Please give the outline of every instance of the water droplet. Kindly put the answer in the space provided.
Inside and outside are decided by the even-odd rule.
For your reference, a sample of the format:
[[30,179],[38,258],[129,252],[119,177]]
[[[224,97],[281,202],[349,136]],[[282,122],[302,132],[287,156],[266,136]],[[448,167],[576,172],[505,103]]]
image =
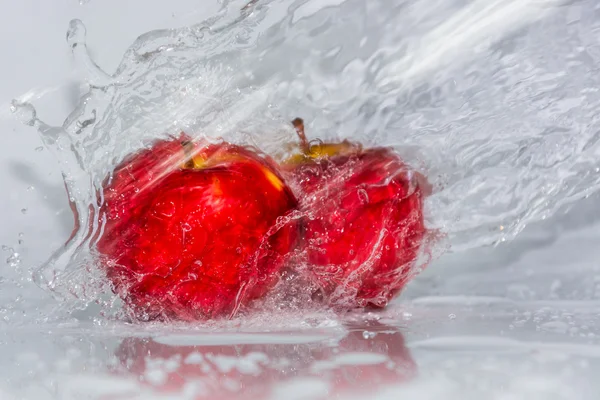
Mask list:
[[39,152],[43,151],[44,147],[43,149],[43,146],[38,146],[40,147],[36,147],[35,150],[35,151]]
[[85,26],[81,20],[77,19],[70,20],[69,27],[66,37],[67,43],[73,48],[80,44],[84,44],[86,37],[86,30]]
[[363,338],[368,340],[369,339],[373,339],[377,334],[376,332],[364,331],[363,330],[363,335],[362,333]]
[[358,195],[360,200],[363,204],[368,204],[369,202],[369,197],[367,192],[363,189],[359,189],[358,191]]
[[191,226],[187,223],[183,223],[182,225],[182,229],[184,232],[188,232],[192,230]]
[[237,247],[236,249],[236,253],[239,254],[243,253],[242,252],[242,248],[241,247]]
[[28,210],[27,208],[22,208],[21,211],[22,214],[26,214]]
[[13,253],[6,259],[6,263],[11,267],[16,268],[20,265],[21,262],[19,253],[13,251],[15,250],[11,249],[9,250]]
[[154,213],[166,217],[172,217],[174,214],[176,210],[176,205],[172,202],[163,202],[156,204],[156,205],[154,209]]
[[452,313],[448,315],[448,317],[451,321],[452,320],[456,319],[456,315]]
[[75,122],[76,129],[75,132],[76,134],[80,134],[89,126],[93,125],[96,121],[96,117],[97,113],[95,109],[94,109],[90,111],[89,117],[83,116]]
[[35,187],[33,186],[29,186],[27,189],[27,191],[31,191],[35,190]]
[[22,124],[30,126],[34,126],[36,121],[36,113],[35,109],[31,104],[27,103],[21,103],[14,99],[11,104],[10,110]]

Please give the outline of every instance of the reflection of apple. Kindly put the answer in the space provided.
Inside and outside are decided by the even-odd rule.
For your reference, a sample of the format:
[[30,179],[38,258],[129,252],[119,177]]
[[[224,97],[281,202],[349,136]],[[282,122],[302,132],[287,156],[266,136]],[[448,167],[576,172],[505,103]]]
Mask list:
[[340,342],[339,346],[325,349],[318,355],[318,361],[313,366],[313,371],[331,382],[334,393],[342,393],[365,394],[370,393],[379,386],[407,382],[415,376],[417,367],[405,345],[404,339],[399,329],[375,323],[365,326],[349,327],[351,332]]
[[158,392],[165,394],[181,393],[190,382],[196,390],[194,399],[260,399],[266,397],[272,384],[287,377],[294,376],[297,372],[294,366],[305,364],[310,357],[308,349],[303,345],[259,344],[210,345],[179,345],[165,344],[149,339],[130,338],[123,341],[117,351],[117,355],[128,374],[138,375],[142,382]]
[[293,121],[301,142],[301,152],[282,162],[282,169],[287,172],[286,178],[295,191],[300,203],[299,208],[307,216],[302,220],[303,238],[301,249],[305,257],[306,272],[321,288],[329,304],[341,308],[349,308],[370,306],[383,307],[402,289],[414,271],[414,264],[426,233],[423,217],[423,198],[431,192],[431,188],[424,176],[410,169],[390,148],[364,148],[360,145],[346,141],[339,143],[319,143],[311,145],[305,137],[303,120],[297,119]]
[[167,396],[178,394],[185,390],[196,389],[193,399],[249,399],[254,400],[270,398],[276,385],[292,379],[309,377],[322,379],[330,388],[327,398],[349,393],[371,392],[381,385],[398,384],[409,380],[414,376],[416,366],[404,344],[403,338],[398,329],[379,325],[367,327],[369,333],[365,333],[365,328],[354,328],[335,346],[327,341],[291,344],[188,345],[179,345],[160,343],[151,339],[131,338],[125,339],[119,347],[116,354],[121,363],[121,370],[126,374],[132,374],[150,388]]
[[156,142],[151,148],[131,155],[117,167],[111,179],[106,182],[103,194],[104,201],[99,214],[104,221],[103,233],[97,244],[98,251],[104,256],[107,275],[131,312],[138,319],[169,318],[191,320],[225,316],[235,313],[240,305],[265,294],[276,280],[285,256],[295,241],[295,225],[287,224],[279,229],[275,228],[277,220],[295,207],[296,199],[277,173],[273,162],[252,149],[225,143],[199,145],[183,134],[180,138]]

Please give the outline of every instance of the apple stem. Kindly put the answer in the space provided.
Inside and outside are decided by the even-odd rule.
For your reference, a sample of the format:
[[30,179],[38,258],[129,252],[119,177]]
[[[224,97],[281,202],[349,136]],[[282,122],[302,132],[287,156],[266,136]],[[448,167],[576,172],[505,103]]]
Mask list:
[[302,119],[300,118],[295,118],[292,122],[293,125],[300,140],[300,146],[303,152],[308,153],[310,148],[309,143],[306,137],[304,127],[304,123]]

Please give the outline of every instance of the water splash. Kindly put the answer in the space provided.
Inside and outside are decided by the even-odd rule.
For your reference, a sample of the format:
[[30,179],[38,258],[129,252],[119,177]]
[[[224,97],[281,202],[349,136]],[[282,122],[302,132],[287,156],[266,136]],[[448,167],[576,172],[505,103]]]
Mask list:
[[[289,120],[301,115],[313,137],[324,139],[350,138],[367,144],[393,145],[412,165],[426,172],[437,189],[427,204],[429,226],[446,232],[454,251],[510,240],[530,222],[548,217],[560,207],[598,190],[599,121],[597,112],[600,99],[595,75],[588,72],[600,58],[600,52],[585,33],[599,28],[595,2],[578,0],[567,6],[553,0],[475,1],[376,1],[352,0],[328,2],[279,0],[260,2],[226,2],[219,14],[194,26],[145,33],[128,49],[114,74],[105,73],[88,55],[84,23],[75,19],[69,26],[67,42],[80,66],[87,71],[88,92],[61,127],[50,127],[37,118],[34,107],[23,101],[13,102],[12,110],[22,122],[38,129],[45,145],[58,158],[80,230],[36,273],[36,282],[60,295],[90,302],[106,289],[99,284],[89,291],[90,264],[98,203],[97,192],[105,178],[125,156],[153,141],[184,130],[193,135],[255,145],[278,157],[295,138]],[[576,14],[559,12],[564,6],[577,10]],[[546,37],[562,38],[548,47]]]
[[17,252],[12,248],[8,248],[5,250],[9,252],[9,256],[6,260],[6,264],[10,267],[14,269],[18,269],[21,265],[21,261],[20,254]]

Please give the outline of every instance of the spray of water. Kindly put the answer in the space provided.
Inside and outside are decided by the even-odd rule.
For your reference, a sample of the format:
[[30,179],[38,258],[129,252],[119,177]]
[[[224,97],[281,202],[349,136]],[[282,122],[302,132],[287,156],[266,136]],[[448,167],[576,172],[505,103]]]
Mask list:
[[[252,2],[226,2],[218,15],[194,26],[146,33],[134,42],[113,74],[105,73],[88,55],[83,22],[72,20],[66,37],[80,66],[87,71],[89,91],[61,127],[50,127],[38,119],[27,98],[15,100],[11,109],[24,123],[37,127],[43,141],[60,162],[66,186],[80,229],[36,274],[36,281],[56,294],[88,303],[107,291],[95,269],[90,266],[98,205],[97,197],[103,181],[126,156],[153,141],[184,131],[204,140],[223,138],[230,142],[252,144],[277,157],[296,137],[289,120],[301,115],[314,137],[330,140],[351,139],[367,145],[392,145],[406,161],[428,176],[436,189],[426,204],[428,227],[444,231],[453,251],[497,243],[512,238],[529,223],[552,214],[562,206],[596,190],[600,181],[597,108],[600,101],[593,74],[587,73],[599,53],[580,31],[597,28],[594,2],[582,0],[579,24],[568,24],[559,0],[457,1],[308,1],[277,0]],[[550,46],[541,45],[548,34],[565,39]]]

